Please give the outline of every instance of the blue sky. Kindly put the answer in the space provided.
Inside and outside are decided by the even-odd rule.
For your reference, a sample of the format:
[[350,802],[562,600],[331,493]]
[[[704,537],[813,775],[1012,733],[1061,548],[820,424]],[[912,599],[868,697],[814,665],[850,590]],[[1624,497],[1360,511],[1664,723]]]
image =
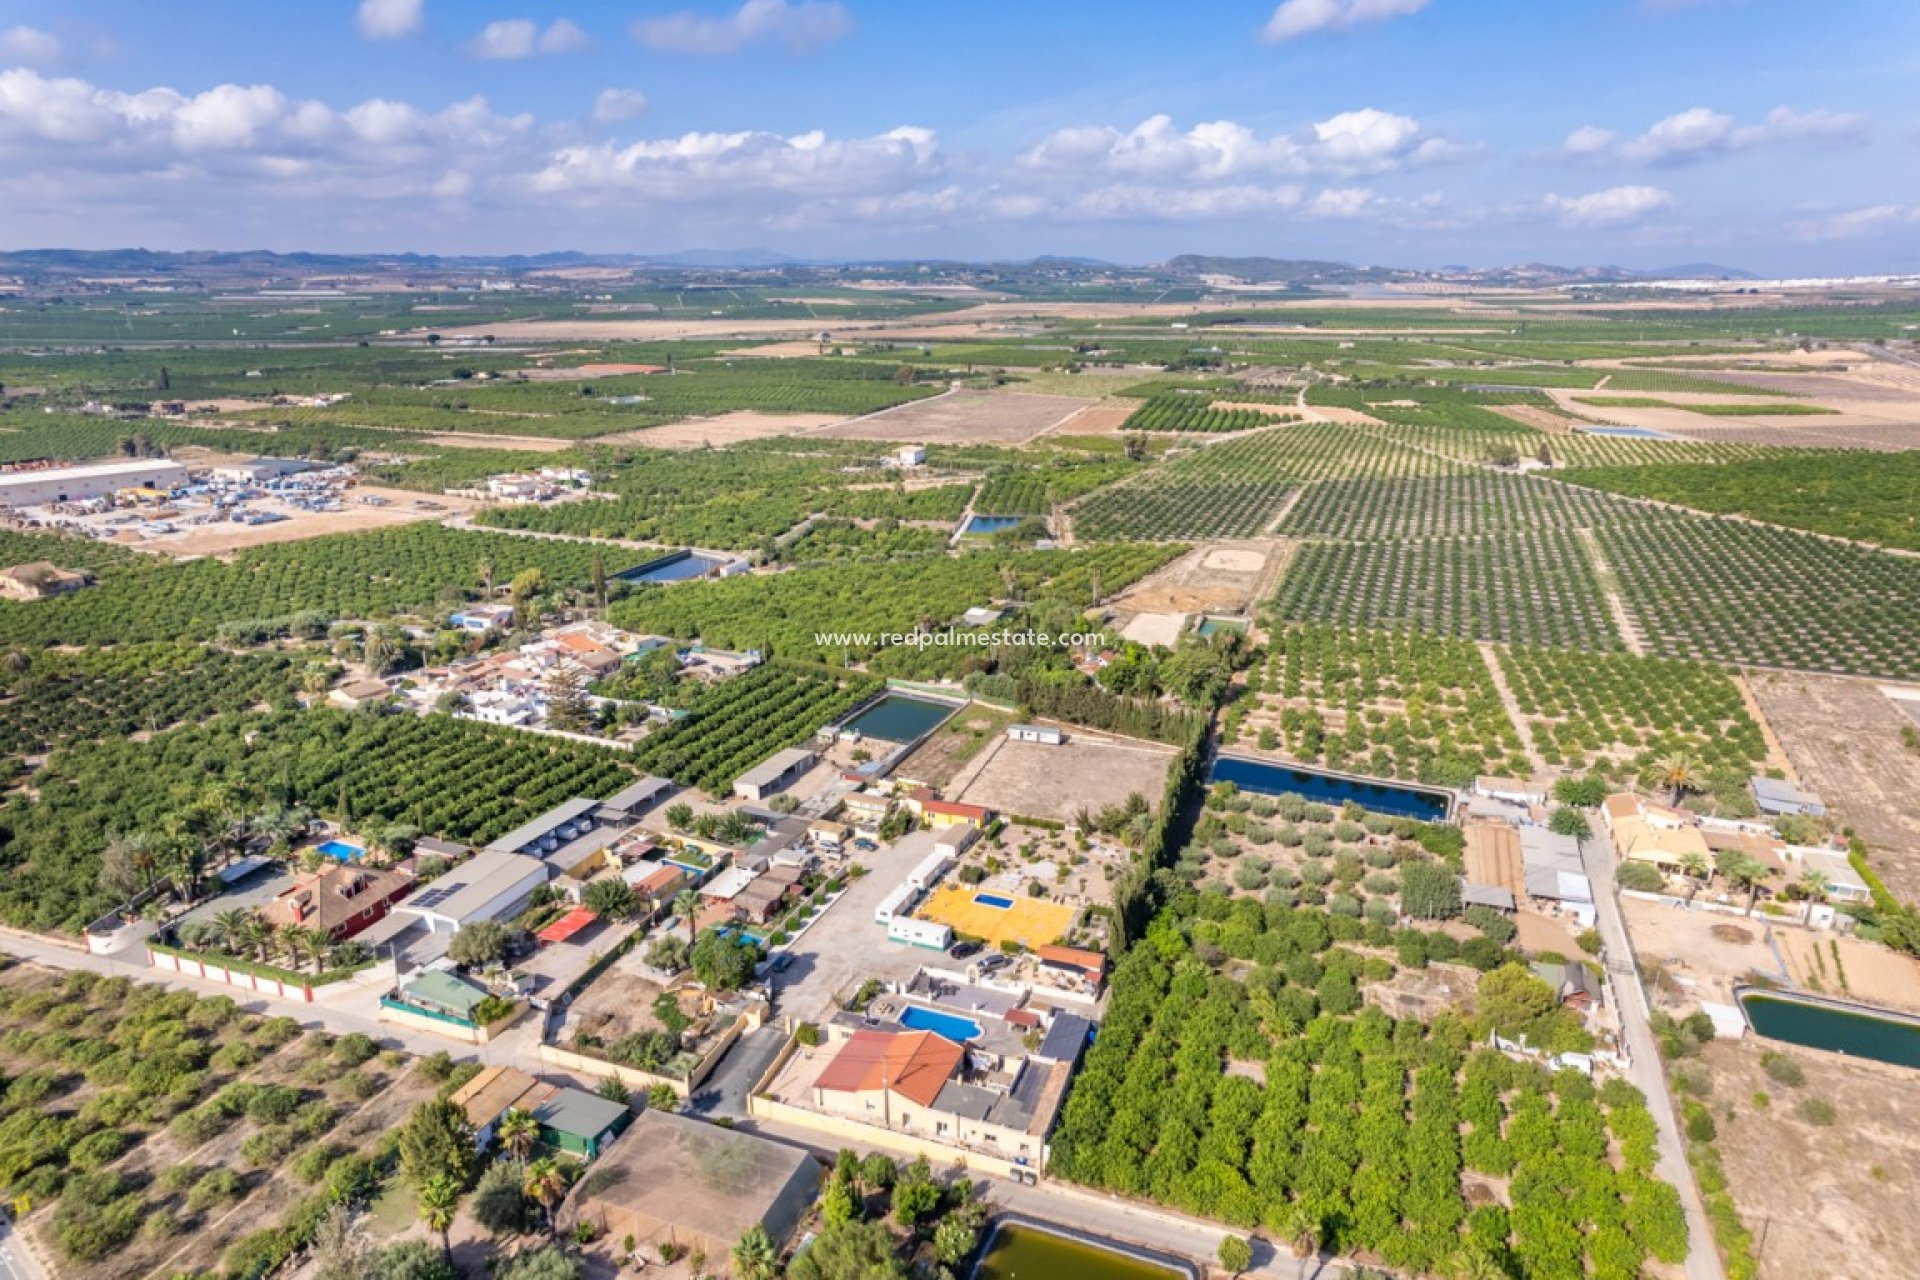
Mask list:
[[1920,6],[1901,0],[1214,0],[1181,4],[1028,0],[670,0],[666,3],[326,0],[264,6],[256,0],[15,0],[0,3],[0,245],[527,252],[561,249],[644,252],[761,246],[805,257],[1086,255],[1142,263],[1185,252],[1314,257],[1414,266],[1544,261],[1651,266],[1705,259],[1772,273],[1920,271]]

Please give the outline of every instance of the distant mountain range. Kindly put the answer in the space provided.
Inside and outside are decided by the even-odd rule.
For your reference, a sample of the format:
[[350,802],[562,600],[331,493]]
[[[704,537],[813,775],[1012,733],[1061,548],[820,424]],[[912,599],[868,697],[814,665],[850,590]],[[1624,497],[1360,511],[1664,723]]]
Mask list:
[[1324,260],[1184,254],[1146,267],[1123,266],[1085,257],[1043,255],[1018,263],[971,263],[934,259],[828,261],[800,259],[761,247],[735,249],[699,249],[657,254],[601,254],[570,251],[526,255],[336,254],[256,250],[171,252],[133,248],[106,250],[42,249],[0,252],[0,273],[47,281],[63,278],[105,276],[221,276],[269,280],[324,274],[511,274],[571,267],[712,271],[827,270],[865,266],[892,270],[921,267],[959,273],[988,269],[1103,272],[1119,270],[1154,274],[1174,280],[1229,279],[1249,284],[1337,287],[1354,285],[1430,282],[1553,284],[1670,279],[1755,280],[1750,272],[1715,264],[1691,263],[1652,271],[1606,266],[1580,267],[1528,264],[1494,268],[1447,267],[1426,269],[1368,266]]

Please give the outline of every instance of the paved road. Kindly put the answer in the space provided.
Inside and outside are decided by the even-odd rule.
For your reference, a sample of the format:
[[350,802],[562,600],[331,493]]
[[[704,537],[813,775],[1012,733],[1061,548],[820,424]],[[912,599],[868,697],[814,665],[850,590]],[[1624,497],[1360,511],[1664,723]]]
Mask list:
[[0,1219],[0,1280],[44,1280],[45,1273],[23,1239],[17,1238],[10,1223]]
[[1608,973],[1630,1061],[1626,1077],[1644,1092],[1658,1126],[1658,1175],[1679,1189],[1687,1217],[1691,1248],[1686,1264],[1687,1280],[1726,1280],[1694,1175],[1685,1158],[1684,1143],[1656,1042],[1649,1024],[1647,1001],[1632,959],[1633,953],[1615,889],[1615,857],[1608,841],[1596,837],[1581,841],[1582,859],[1594,890],[1598,928],[1604,939]]
[[690,1098],[687,1111],[704,1119],[742,1119],[747,1115],[746,1101],[752,1086],[767,1069],[787,1041],[787,1034],[777,1022],[771,1022],[743,1036],[728,1052],[714,1072]]

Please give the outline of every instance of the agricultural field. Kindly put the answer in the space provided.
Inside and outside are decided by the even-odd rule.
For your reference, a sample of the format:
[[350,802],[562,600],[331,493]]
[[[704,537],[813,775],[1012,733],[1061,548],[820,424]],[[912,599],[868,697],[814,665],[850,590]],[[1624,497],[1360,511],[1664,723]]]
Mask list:
[[[298,626],[325,632],[328,622],[433,615],[478,594],[488,577],[502,586],[524,571],[538,569],[549,591],[586,588],[599,550],[588,545],[448,529],[431,522],[246,549],[227,562],[209,558],[174,565],[79,539],[32,537],[33,559],[51,559],[65,567],[98,568],[99,584],[56,600],[0,603],[0,646],[83,645],[212,638],[220,633],[243,639],[286,632]],[[623,566],[615,559],[606,566],[609,574]],[[637,561],[640,552],[613,553]]]
[[1643,397],[1580,396],[1575,398],[1574,404],[1601,408],[1653,408],[1674,409],[1711,416],[1730,417],[1783,417],[1829,415],[1839,413],[1834,409],[1816,405],[1792,402],[1751,402],[1689,403]]
[[225,713],[275,706],[290,707],[302,673],[296,660],[285,653],[239,654],[189,644],[121,645],[110,649],[54,650],[18,654],[18,659],[0,665],[0,753],[35,753],[75,739],[154,732]]
[[1424,478],[1336,480],[1309,485],[1277,529],[1282,535],[1357,540],[1390,540],[1456,537],[1525,530],[1589,527],[1640,513],[1636,505],[1549,481],[1476,469],[1466,473]]
[[1409,632],[1363,631],[1308,624],[1276,628],[1267,641],[1265,662],[1248,672],[1248,706],[1230,708],[1228,744],[1342,770],[1463,788],[1481,773],[1531,773],[1531,767],[1480,652],[1472,643]]
[[1730,672],[1706,663],[1618,653],[1599,654],[1519,646],[1498,650],[1500,668],[1545,762],[1554,767],[1598,772],[1624,783],[1634,781],[1659,759],[1676,753],[1700,760],[1714,784],[1710,790],[1744,798],[1748,776],[1765,770],[1767,744]]
[[882,691],[882,681],[774,662],[706,690],[691,702],[689,718],[668,725],[645,739],[635,753],[641,768],[703,790],[715,798],[725,797],[738,775],[783,748],[805,742],[814,732]]
[[[1115,547],[1075,552],[989,552],[807,567],[769,576],[742,576],[636,593],[612,605],[609,620],[627,629],[692,639],[731,649],[755,648],[775,656],[843,662],[873,658],[884,645],[884,636],[952,625],[970,607],[1016,598],[1035,609],[1058,605],[1076,616],[1108,593],[1116,593],[1180,553],[1179,546]],[[903,650],[908,669],[888,669],[899,676],[939,673],[986,651],[954,646]]]
[[1577,533],[1551,528],[1481,537],[1364,543],[1308,542],[1299,548],[1282,579],[1274,606],[1278,618],[1364,628],[1412,629],[1465,639],[1610,650],[1622,647],[1593,564]]
[[1737,462],[1707,468],[1687,466],[1590,467],[1563,473],[1569,483],[1684,506],[1711,513],[1739,515],[1777,525],[1910,550],[1920,549],[1920,452],[1885,454],[1803,452],[1793,459],[1789,476],[1776,460]]
[[193,836],[269,809],[299,807],[353,824],[404,825],[422,833],[482,844],[569,797],[608,795],[637,776],[631,757],[623,752],[445,717],[354,714],[318,708],[265,715],[238,714],[177,728],[144,742],[112,737],[72,743],[54,754],[35,778],[36,795],[13,793],[0,808],[0,918],[18,927],[75,932],[121,900],[101,880],[102,855],[113,835],[148,837],[160,851],[192,851],[203,872],[209,855]]
[[1213,394],[1186,390],[1175,390],[1154,395],[1130,415],[1123,424],[1122,430],[1135,431],[1225,433],[1249,430],[1295,419],[1295,415],[1276,410],[1273,414],[1254,409],[1215,407]]
[[1139,478],[1095,493],[1075,506],[1072,512],[1076,536],[1083,540],[1116,538],[1163,539],[1254,537],[1266,531],[1280,513],[1290,493],[1304,483],[1341,478],[1390,478],[1441,474],[1463,469],[1447,460],[1414,451],[1348,427],[1328,424],[1302,424],[1273,429],[1174,455]]
[[1668,656],[1717,662],[1912,679],[1920,675],[1920,562],[1785,530],[1726,519],[1649,513],[1645,519],[1600,527],[1594,533],[1633,616],[1654,648]]
[[16,962],[0,974],[0,1065],[10,1082],[0,1118],[5,1182],[33,1203],[25,1224],[66,1278],[100,1280],[147,1274],[259,1274],[284,1259],[332,1204],[364,1202],[377,1190],[391,1157],[394,1126],[436,1086],[405,1054],[382,1054],[368,1037],[303,1033],[295,1019],[240,1012],[230,997],[207,998],[79,971],[63,976]]
[[1656,1127],[1642,1095],[1620,1081],[1596,1088],[1574,1072],[1554,1076],[1472,1044],[1491,1026],[1513,1025],[1494,988],[1520,985],[1512,968],[1482,977],[1480,1013],[1398,1021],[1363,1003],[1360,984],[1381,982],[1395,964],[1334,940],[1392,954],[1391,932],[1375,945],[1360,922],[1203,893],[1187,921],[1162,917],[1118,965],[1106,1018],[1054,1137],[1052,1170],[1061,1177],[1339,1252],[1365,1251],[1392,1267],[1427,1272],[1471,1251],[1506,1260],[1525,1275],[1637,1274],[1650,1257],[1676,1263],[1688,1249],[1679,1195],[1654,1177]]
[[991,393],[967,390],[947,392],[915,405],[898,408],[820,429],[818,435],[838,439],[936,444],[1021,444],[1047,431],[1092,403],[1086,399],[1018,393]]

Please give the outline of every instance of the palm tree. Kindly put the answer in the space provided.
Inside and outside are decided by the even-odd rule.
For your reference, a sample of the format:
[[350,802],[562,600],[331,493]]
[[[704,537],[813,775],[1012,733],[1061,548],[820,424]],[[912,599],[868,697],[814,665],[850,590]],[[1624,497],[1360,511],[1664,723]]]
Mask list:
[[460,1187],[454,1179],[445,1175],[437,1175],[427,1179],[418,1192],[418,1210],[420,1218],[429,1229],[438,1233],[442,1241],[443,1258],[451,1264],[450,1228],[455,1218],[460,1198]]
[[1812,906],[1817,902],[1824,900],[1827,892],[1828,880],[1824,873],[1816,869],[1808,868],[1802,872],[1797,882],[1799,888],[1806,898],[1806,906],[1803,916],[1803,924],[1810,922]]
[[509,1108],[503,1115],[497,1127],[496,1137],[501,1146],[516,1160],[524,1160],[537,1142],[539,1137],[539,1124],[533,1113],[517,1108]]
[[296,969],[306,962],[312,962],[316,974],[321,972],[332,945],[332,937],[317,929],[306,927],[295,927],[282,931],[290,956]]
[[1457,1280],[1508,1280],[1508,1274],[1494,1255],[1482,1245],[1472,1243],[1456,1253],[1449,1262],[1450,1274]]
[[778,1272],[779,1255],[777,1246],[763,1226],[756,1224],[747,1230],[735,1244],[730,1252],[731,1269],[738,1280],[771,1280]]
[[1697,757],[1685,752],[1676,752],[1663,757],[1653,765],[1649,773],[1657,784],[1668,789],[1673,807],[1679,808],[1686,793],[1700,790],[1704,767]]
[[277,932],[273,926],[259,917],[249,915],[243,935],[243,944],[253,952],[257,961],[265,963],[274,950],[277,939]]
[[568,1186],[567,1174],[554,1159],[545,1158],[533,1162],[527,1167],[523,1187],[523,1194],[541,1205],[546,1216],[550,1236],[557,1235],[556,1209],[565,1196]]
[[1706,856],[1696,851],[1690,850],[1680,856],[1678,863],[1680,870],[1690,881],[1687,898],[1690,903],[1711,876],[1711,868]]
[[700,907],[700,898],[697,892],[689,889],[680,891],[674,898],[674,911],[686,921],[690,946],[697,941],[697,917]]
[[490,601],[494,594],[494,584],[496,569],[494,562],[489,558],[483,558],[478,563],[476,571],[483,585],[483,593],[485,598]]
[[369,627],[362,643],[362,659],[370,674],[376,676],[382,675],[392,665],[396,655],[396,648],[393,638],[382,627]]
[[212,938],[216,946],[230,953],[236,953],[246,944],[252,920],[251,914],[243,908],[233,908],[217,912],[211,919]]
[[1311,1257],[1318,1251],[1323,1227],[1319,1218],[1303,1205],[1295,1204],[1289,1207],[1282,1221],[1283,1233],[1287,1238],[1296,1257],[1303,1258]]
[[1736,851],[1720,854],[1717,860],[1719,873],[1728,881],[1729,885],[1746,889],[1747,894],[1746,916],[1751,916],[1761,882],[1770,874],[1769,867],[1750,856]]

